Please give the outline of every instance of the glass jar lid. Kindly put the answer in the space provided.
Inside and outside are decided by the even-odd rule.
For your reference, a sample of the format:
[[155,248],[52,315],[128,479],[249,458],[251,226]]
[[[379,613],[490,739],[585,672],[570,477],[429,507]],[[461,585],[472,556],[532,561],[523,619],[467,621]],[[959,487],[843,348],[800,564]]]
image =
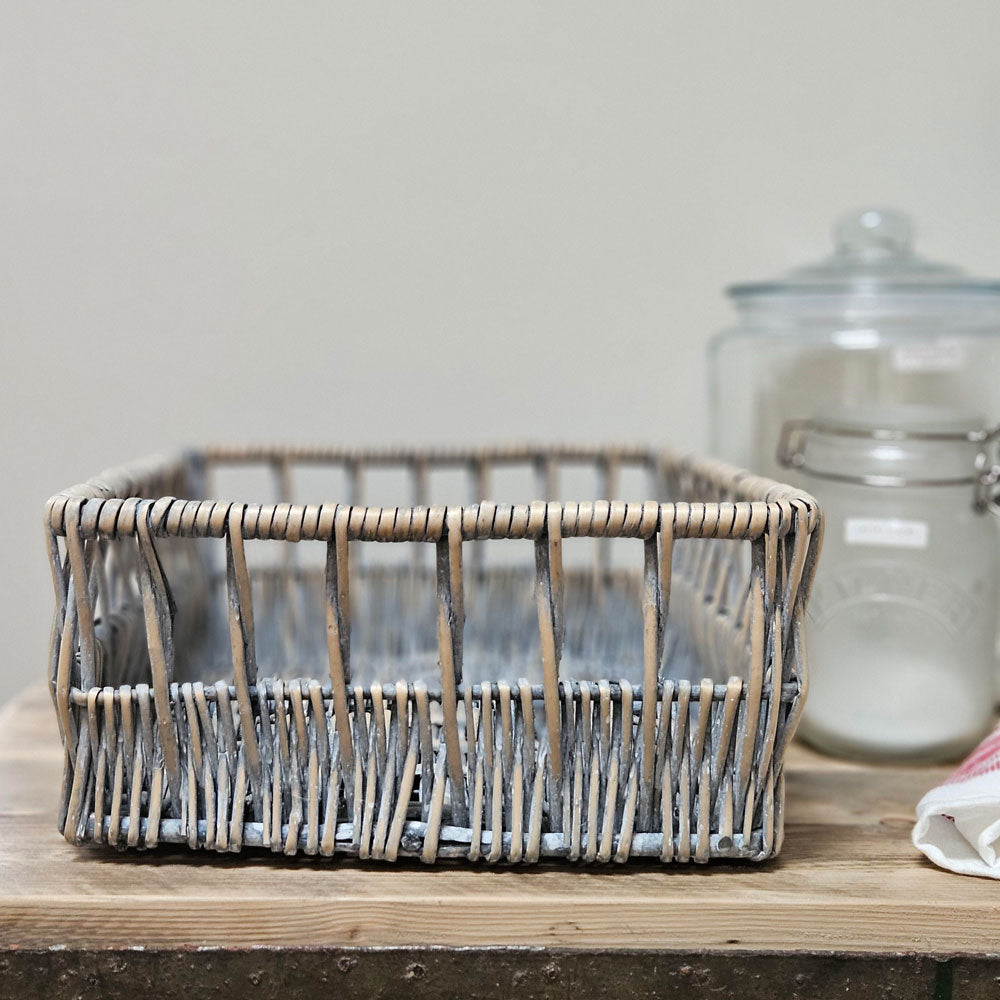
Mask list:
[[835,251],[823,261],[794,268],[784,276],[771,281],[734,284],[727,289],[727,294],[738,301],[777,296],[873,296],[922,294],[980,296],[1000,296],[1000,280],[974,278],[959,268],[931,261],[914,251],[914,227],[904,214],[886,209],[868,209],[843,217],[833,230]]

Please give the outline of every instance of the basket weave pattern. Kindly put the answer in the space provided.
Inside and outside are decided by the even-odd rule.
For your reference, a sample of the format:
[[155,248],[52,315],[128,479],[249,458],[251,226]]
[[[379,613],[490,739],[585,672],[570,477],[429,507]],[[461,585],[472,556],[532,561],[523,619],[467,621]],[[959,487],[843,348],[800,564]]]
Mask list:
[[[714,462],[682,459],[643,449],[519,449],[461,452],[219,449],[135,462],[51,498],[45,519],[56,600],[49,677],[66,755],[59,827],[69,841],[148,849],[166,841],[226,852],[252,846],[288,853],[531,862],[547,856],[585,861],[767,859],[782,846],[783,754],[797,722],[807,685],[800,628],[822,534],[819,509],[807,494]],[[402,542],[435,550],[437,681],[398,677],[352,682],[351,599],[359,547]],[[560,668],[566,636],[563,540],[639,538],[643,559],[632,574],[641,620],[641,650],[635,678],[606,677],[596,662],[593,680],[563,677]],[[463,683],[466,593],[485,572],[477,550],[485,539],[531,540],[535,556],[533,573],[541,683],[498,677]],[[325,545],[325,570],[316,578],[325,620],[326,677],[261,676],[257,664],[262,619],[272,617],[246,555],[252,538],[282,547],[276,578],[294,607],[296,542]],[[505,463],[531,463],[542,495],[557,496],[560,470],[573,462],[598,470],[603,495],[616,496],[619,470],[632,465],[647,471],[656,494],[684,500],[424,506],[429,472],[442,467],[466,469],[478,497],[490,496],[490,474]],[[329,464],[346,469],[350,504],[251,504],[176,497],[204,497],[211,470],[232,463],[259,463],[271,470],[281,496],[288,497],[299,466]],[[182,665],[195,662],[213,575],[199,539],[219,539],[225,548],[226,676],[179,676]],[[364,471],[376,467],[406,468],[416,505],[374,508],[360,502]],[[668,640],[672,626],[711,676],[701,681],[669,677]],[[598,596],[612,573],[605,544],[598,543],[590,579]],[[304,623],[291,616],[283,623],[285,647],[293,653]]]

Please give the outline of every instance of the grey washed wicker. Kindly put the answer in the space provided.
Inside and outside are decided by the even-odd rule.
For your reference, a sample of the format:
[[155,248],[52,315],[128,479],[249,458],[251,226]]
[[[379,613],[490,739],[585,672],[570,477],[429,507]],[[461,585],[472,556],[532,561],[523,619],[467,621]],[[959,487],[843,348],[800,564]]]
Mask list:
[[[45,517],[56,600],[49,675],[66,754],[60,828],[67,840],[146,849],[167,842],[226,852],[252,846],[288,854],[529,862],[545,857],[584,861],[766,859],[781,849],[784,755],[807,689],[800,628],[821,538],[821,513],[809,495],[720,464],[630,448],[366,452],[319,449],[216,449],[136,462],[52,497]],[[535,470],[537,494],[558,497],[564,472],[575,465],[595,472],[599,496],[616,496],[623,472],[641,470],[650,493],[670,502],[545,502],[426,506],[429,478],[438,468],[465,469],[475,497],[489,497],[497,470],[519,465]],[[345,503],[267,504],[207,500],[214,470],[251,463],[269,469],[282,499],[290,500],[297,477],[308,465],[343,469]],[[361,501],[366,470],[405,469],[414,507],[365,507]],[[520,538],[534,557],[529,565],[491,568],[487,546],[513,551]],[[593,565],[574,569],[562,556],[589,536]],[[610,539],[630,538],[635,568],[615,566]],[[367,563],[368,553],[409,555],[393,564]],[[319,554],[313,569],[299,560],[308,550]],[[278,559],[248,562],[250,549]]]

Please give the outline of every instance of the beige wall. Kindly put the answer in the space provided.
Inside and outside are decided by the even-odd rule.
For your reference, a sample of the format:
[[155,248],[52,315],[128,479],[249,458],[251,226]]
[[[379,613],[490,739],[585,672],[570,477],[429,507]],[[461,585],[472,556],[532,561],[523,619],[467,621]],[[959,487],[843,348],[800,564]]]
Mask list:
[[667,440],[691,448],[705,442],[704,344],[729,315],[719,288],[731,280],[765,276],[825,251],[829,224],[841,210],[871,201],[904,207],[916,214],[927,252],[999,274],[1000,6],[994,2],[674,3],[143,4],[5,4],[0,12],[0,393],[7,530],[0,583],[0,677],[5,689],[43,677],[51,597],[40,527],[42,503],[51,492],[144,451],[203,441],[431,441],[526,438]]

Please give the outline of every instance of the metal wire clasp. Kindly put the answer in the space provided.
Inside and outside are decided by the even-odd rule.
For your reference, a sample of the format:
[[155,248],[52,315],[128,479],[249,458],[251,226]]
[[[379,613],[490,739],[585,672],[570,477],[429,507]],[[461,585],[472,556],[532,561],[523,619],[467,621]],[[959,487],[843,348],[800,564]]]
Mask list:
[[990,510],[995,516],[1000,516],[1000,465],[997,454],[997,443],[1000,438],[1000,425],[993,428],[977,458],[976,466],[977,476],[975,487],[974,505],[978,509]]
[[781,428],[776,456],[778,463],[784,468],[801,468],[805,463],[805,442],[810,430],[814,429],[814,423],[810,420],[797,419],[785,421]]
[[[781,429],[776,454],[777,461],[782,467],[801,470],[817,477],[854,484],[879,487],[922,487],[971,483],[974,489],[973,506],[979,511],[988,510],[1000,517],[1000,425],[967,432],[933,431],[910,431],[897,429],[845,427],[808,419],[786,420]],[[885,441],[915,440],[968,442],[979,445],[974,467],[968,477],[919,479],[886,475],[835,473],[811,467],[807,464],[806,445],[812,432],[849,437]]]

